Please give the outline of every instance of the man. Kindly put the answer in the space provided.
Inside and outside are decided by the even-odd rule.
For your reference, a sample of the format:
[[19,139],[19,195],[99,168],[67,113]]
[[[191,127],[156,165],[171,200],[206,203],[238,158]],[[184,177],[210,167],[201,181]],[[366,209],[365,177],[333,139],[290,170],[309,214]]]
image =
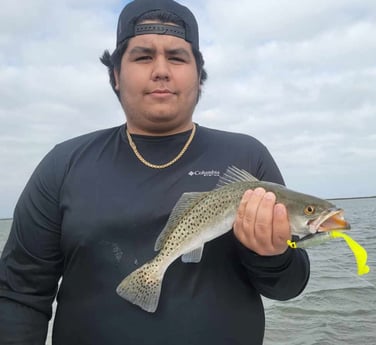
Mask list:
[[159,305],[156,313],[148,313],[117,296],[115,289],[123,277],[155,256],[154,244],[175,203],[184,192],[210,190],[215,187],[219,176],[230,164],[247,170],[260,179],[283,183],[279,170],[266,148],[252,137],[208,129],[195,124],[192,118],[206,74],[199,49],[198,28],[193,14],[186,8],[171,0],[136,0],[126,6],[119,18],[116,49],[112,55],[105,54],[101,60],[109,67],[110,80],[126,115],[126,125],[88,134],[57,145],[42,161],[30,179],[16,206],[11,233],[3,252],[0,268],[0,344],[44,344],[51,307],[61,277],[53,333],[53,344],[232,344],[262,344],[264,329],[264,313],[260,294],[276,299],[285,300],[298,295],[306,285],[309,274],[309,263],[305,251],[288,249],[285,242],[291,237],[285,206],[275,203],[275,195],[260,188],[244,193],[232,231],[206,244],[201,262],[197,264],[185,264],[178,260],[170,266],[165,276]]

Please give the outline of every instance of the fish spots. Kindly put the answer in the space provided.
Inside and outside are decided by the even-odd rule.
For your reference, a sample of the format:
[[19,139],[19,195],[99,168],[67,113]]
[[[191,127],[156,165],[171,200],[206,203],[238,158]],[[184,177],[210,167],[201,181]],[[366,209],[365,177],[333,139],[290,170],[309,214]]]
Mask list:
[[[182,238],[182,236],[178,233],[175,234],[174,232],[171,236],[171,239],[174,241],[180,241]],[[189,229],[189,226],[188,227]]]
[[133,272],[120,283],[116,290],[119,295],[132,303],[139,305],[143,309],[150,312],[154,312],[156,310],[160,294],[162,281],[158,272],[158,266],[154,261],[147,263]]
[[[209,192],[195,193],[184,193],[175,205],[165,226],[155,243],[154,249],[159,252],[154,258],[125,277],[116,290],[121,297],[149,312],[154,312],[157,308],[163,277],[170,264],[180,256],[183,262],[200,262],[205,243],[231,230],[242,196],[247,190],[261,187],[276,194],[278,202],[284,203],[288,209],[292,235],[306,235],[310,233],[310,229],[305,226],[308,217],[307,213],[314,213],[315,209],[309,207],[304,214],[301,205],[315,205],[316,212],[322,212],[333,207],[329,202],[289,190],[283,186],[272,183],[259,181],[246,171],[231,167],[220,180],[217,188]],[[315,231],[323,224],[321,218],[316,220]],[[117,255],[116,250],[113,255]]]

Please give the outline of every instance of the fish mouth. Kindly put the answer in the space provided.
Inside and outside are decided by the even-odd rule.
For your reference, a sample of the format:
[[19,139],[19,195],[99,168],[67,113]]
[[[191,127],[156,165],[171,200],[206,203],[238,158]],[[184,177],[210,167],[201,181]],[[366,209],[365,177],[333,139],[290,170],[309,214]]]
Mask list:
[[310,234],[299,239],[296,241],[302,241],[315,236],[317,234],[325,232],[336,231],[343,231],[350,230],[351,228],[350,224],[345,220],[344,215],[344,210],[337,208],[333,208],[325,211],[320,214],[317,218],[310,220],[307,224],[309,228]]

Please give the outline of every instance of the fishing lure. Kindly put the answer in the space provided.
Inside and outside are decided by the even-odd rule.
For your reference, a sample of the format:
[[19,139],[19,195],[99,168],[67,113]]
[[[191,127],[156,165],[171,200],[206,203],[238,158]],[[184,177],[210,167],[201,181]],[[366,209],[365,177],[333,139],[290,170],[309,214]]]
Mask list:
[[308,239],[301,242],[287,241],[288,246],[294,249],[297,248],[305,248],[321,244],[331,239],[338,238],[343,238],[353,253],[357,264],[358,271],[358,275],[363,275],[369,273],[370,269],[367,263],[367,259],[368,255],[365,249],[348,235],[342,232],[336,231],[326,232],[320,233],[311,238]]

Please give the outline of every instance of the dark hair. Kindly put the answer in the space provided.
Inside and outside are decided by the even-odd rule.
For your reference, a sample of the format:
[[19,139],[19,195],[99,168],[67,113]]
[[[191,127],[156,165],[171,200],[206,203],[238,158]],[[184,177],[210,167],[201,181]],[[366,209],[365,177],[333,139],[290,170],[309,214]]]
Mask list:
[[[116,69],[119,73],[121,69],[121,63],[122,57],[128,46],[129,40],[125,40],[116,48],[112,55],[110,54],[108,50],[105,50],[100,60],[108,69],[109,78],[110,84],[115,93],[120,101],[120,96],[118,91],[115,88],[116,83],[114,74]],[[146,20],[157,20],[161,23],[172,23],[179,26],[184,27],[184,22],[177,16],[169,12],[161,10],[154,10],[156,11],[151,11],[143,15],[139,18],[135,24],[139,23]],[[200,80],[199,79],[200,85],[203,85],[207,78],[207,73],[204,67],[204,61],[202,53],[199,50],[192,47],[192,51],[196,62],[197,70]],[[201,94],[201,89],[199,92],[197,102]]]

